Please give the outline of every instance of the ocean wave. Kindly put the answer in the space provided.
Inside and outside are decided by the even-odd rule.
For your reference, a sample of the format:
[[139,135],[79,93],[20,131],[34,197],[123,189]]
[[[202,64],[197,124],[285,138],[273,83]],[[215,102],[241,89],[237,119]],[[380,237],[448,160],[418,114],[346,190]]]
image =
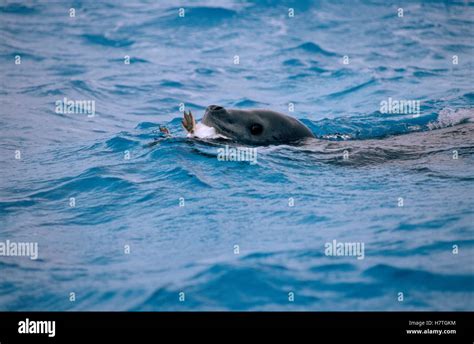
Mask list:
[[369,80],[358,84],[357,85],[348,87],[343,90],[336,92],[327,95],[327,98],[332,99],[342,98],[348,95],[350,95],[360,90],[362,90],[375,85],[377,84],[377,80],[373,78]]
[[474,291],[474,277],[470,275],[438,274],[421,270],[397,267],[380,264],[366,270],[364,274],[372,278],[383,281],[389,285],[393,285],[392,289],[408,287],[415,285],[424,290],[456,291],[454,292]]
[[22,4],[18,4],[12,3],[2,6],[0,6],[0,11],[6,13],[22,15],[29,15],[36,14],[40,13],[40,10],[36,7],[27,6]]
[[134,44],[134,41],[130,39],[121,38],[114,38],[106,37],[105,35],[101,34],[84,34],[80,36],[87,41],[87,42],[98,45],[109,47],[119,48],[128,47]]
[[293,48],[294,49],[301,50],[306,52],[330,57],[331,56],[336,56],[337,54],[328,50],[321,48],[318,44],[311,42],[305,42]]

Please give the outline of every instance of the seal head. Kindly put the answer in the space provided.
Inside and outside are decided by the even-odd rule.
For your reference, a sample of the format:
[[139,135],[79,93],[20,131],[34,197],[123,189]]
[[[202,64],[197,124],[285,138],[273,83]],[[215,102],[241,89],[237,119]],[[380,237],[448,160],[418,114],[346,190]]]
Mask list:
[[229,109],[216,105],[209,105],[206,110],[202,122],[204,125],[215,128],[216,132],[232,140],[246,144],[253,145],[265,145],[289,143],[293,143],[308,138],[314,138],[314,134],[302,123],[295,118],[276,112],[268,110],[247,110]]

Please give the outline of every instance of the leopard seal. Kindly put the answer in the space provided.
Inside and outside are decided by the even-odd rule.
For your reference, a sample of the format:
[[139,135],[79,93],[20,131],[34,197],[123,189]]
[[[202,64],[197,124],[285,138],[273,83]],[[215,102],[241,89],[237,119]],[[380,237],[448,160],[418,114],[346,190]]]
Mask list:
[[202,138],[223,138],[249,145],[271,145],[291,143],[295,143],[308,138],[315,138],[311,130],[298,120],[284,114],[269,110],[259,109],[246,110],[234,109],[227,109],[221,106],[215,105],[211,105],[206,108],[205,113],[200,123],[196,124],[191,113],[185,114],[182,124],[189,134],[188,136]]

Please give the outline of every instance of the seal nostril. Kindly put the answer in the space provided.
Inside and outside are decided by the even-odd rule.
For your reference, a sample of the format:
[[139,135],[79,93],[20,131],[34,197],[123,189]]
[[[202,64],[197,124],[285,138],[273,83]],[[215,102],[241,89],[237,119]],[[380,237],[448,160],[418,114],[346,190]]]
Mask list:
[[216,105],[210,105],[208,108],[209,111],[219,111],[223,109],[223,107]]

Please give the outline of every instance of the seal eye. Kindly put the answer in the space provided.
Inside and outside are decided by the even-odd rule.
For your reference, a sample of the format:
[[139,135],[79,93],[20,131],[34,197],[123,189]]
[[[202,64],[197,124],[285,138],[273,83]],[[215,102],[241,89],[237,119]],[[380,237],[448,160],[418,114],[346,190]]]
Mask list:
[[255,123],[257,124],[252,124],[250,128],[250,131],[252,135],[260,135],[263,131],[263,126],[261,124]]

